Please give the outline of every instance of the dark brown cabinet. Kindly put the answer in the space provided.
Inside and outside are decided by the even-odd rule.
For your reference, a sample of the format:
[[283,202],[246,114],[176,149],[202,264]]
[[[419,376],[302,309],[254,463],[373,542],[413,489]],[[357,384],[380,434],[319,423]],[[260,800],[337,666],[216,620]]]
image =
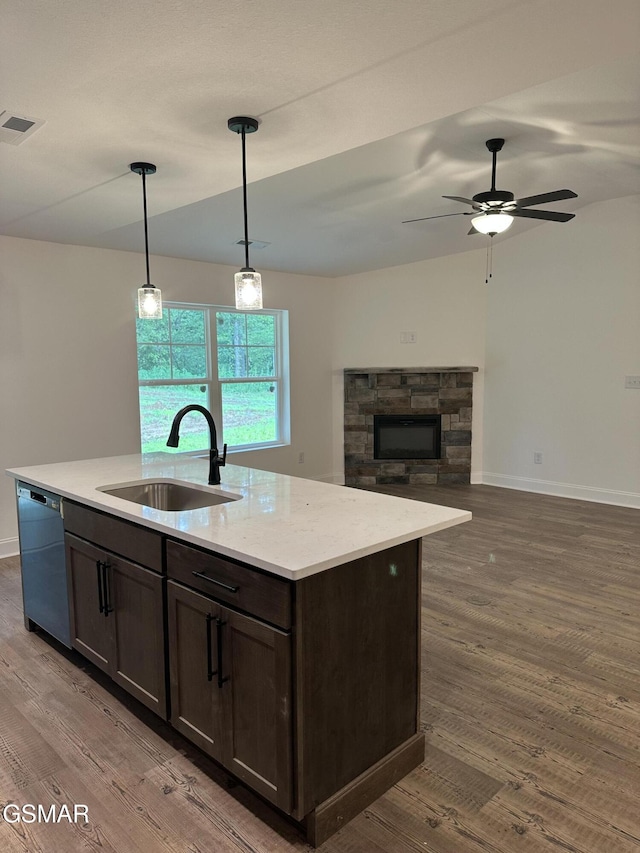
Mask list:
[[288,633],[231,609],[196,591],[169,579],[168,586],[168,615],[172,724],[236,775],[284,811],[291,812],[292,769],[291,690],[291,638]]
[[67,568],[73,646],[138,699],[166,719],[169,705],[171,724],[221,765],[295,820],[314,846],[323,842],[424,759],[424,736],[419,729],[421,562],[421,540],[406,542],[293,581],[76,503],[65,502]]
[[65,533],[65,540],[70,608],[72,646],[105,672],[117,683],[144,704],[166,720],[167,716],[163,602],[163,577],[157,572],[136,564],[93,543],[85,541],[70,533]]
[[319,844],[423,760],[424,736],[418,731],[421,542],[404,543],[291,583],[210,552],[169,540],[167,544],[168,614],[172,724],[242,780],[302,824],[311,843]]
[[223,727],[221,697],[214,681],[214,661],[218,658],[217,629],[213,622],[220,617],[220,606],[208,599],[169,580],[167,585],[171,722],[178,730],[217,760],[222,760],[222,731]]
[[112,623],[105,614],[103,599],[104,575],[104,552],[92,545],[67,534],[65,538],[66,559],[70,605],[72,646],[105,672],[109,672],[112,666]]

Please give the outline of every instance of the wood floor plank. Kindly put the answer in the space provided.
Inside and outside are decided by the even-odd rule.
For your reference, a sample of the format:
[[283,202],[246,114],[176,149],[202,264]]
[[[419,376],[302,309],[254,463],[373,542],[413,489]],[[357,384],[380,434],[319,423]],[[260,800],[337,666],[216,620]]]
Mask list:
[[[264,850],[300,851],[308,849],[308,845],[300,838],[296,830],[282,818],[275,814],[250,791],[242,792],[247,795],[238,797],[236,788],[229,788],[227,775],[222,770],[211,766],[207,775],[187,757],[178,755],[173,759],[155,767],[147,773],[146,777],[165,798],[165,802],[177,813],[184,815],[183,825],[192,836],[196,830],[205,846],[207,838],[214,834],[219,840],[220,853],[241,849],[247,853],[260,853]],[[211,785],[211,774],[219,784]]]

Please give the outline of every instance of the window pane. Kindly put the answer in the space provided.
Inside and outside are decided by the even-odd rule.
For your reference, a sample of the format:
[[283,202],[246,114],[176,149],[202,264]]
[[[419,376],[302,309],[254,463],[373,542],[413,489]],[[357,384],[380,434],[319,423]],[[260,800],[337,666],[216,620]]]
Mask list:
[[[143,452],[164,450],[174,415],[180,408],[193,403],[217,408],[220,394],[223,410],[222,421],[219,425],[220,439],[232,446],[248,446],[281,441],[288,433],[288,424],[278,424],[278,393],[287,393],[286,374],[282,378],[277,371],[288,368],[281,361],[278,318],[282,312],[267,313],[241,312],[217,306],[183,306],[166,303],[161,321],[136,320],[138,355],[138,374],[140,382],[156,381],[162,385],[140,385],[140,411]],[[205,419],[198,413],[190,413],[182,424],[179,452],[208,449],[209,435]],[[213,358],[218,362],[218,377],[212,378],[209,372]]]
[[274,350],[266,347],[247,347],[248,371],[248,376],[273,376],[275,364]]
[[206,340],[205,335],[205,316],[203,310],[177,309],[170,309],[171,339],[173,344],[179,343],[190,344],[205,344]]
[[162,318],[157,320],[142,319],[136,316],[136,334],[138,345],[142,343],[161,343],[168,342],[169,338],[169,312],[167,308],[163,309]]
[[277,440],[277,400],[278,386],[275,382],[222,383],[223,435],[224,442],[232,446]]
[[247,336],[247,343],[251,345],[275,346],[275,318],[271,315],[252,314],[246,316]]
[[[139,387],[142,448],[142,452],[167,450],[166,443],[174,416],[183,407],[190,404],[199,404],[209,409],[208,385],[181,385],[179,386],[143,386]],[[207,424],[202,414],[196,412],[185,415],[180,428],[179,451],[204,450],[209,449],[209,433]]]
[[[170,347],[165,345],[142,344],[138,346],[138,371],[139,379],[143,380],[154,379],[166,379],[171,378],[170,355]],[[149,320],[145,320],[144,323],[153,323],[158,321]]]
[[217,332],[218,345],[224,345],[237,346],[246,344],[246,327],[245,314],[241,313],[237,313],[217,312],[216,316],[217,322],[216,326]]
[[247,376],[246,355],[246,349],[243,347],[236,347],[224,346],[218,348],[218,374],[219,378],[241,378]]
[[207,379],[207,367],[206,348],[203,346],[193,346],[175,345],[171,347],[172,357],[172,374],[174,379],[181,378],[198,378]]

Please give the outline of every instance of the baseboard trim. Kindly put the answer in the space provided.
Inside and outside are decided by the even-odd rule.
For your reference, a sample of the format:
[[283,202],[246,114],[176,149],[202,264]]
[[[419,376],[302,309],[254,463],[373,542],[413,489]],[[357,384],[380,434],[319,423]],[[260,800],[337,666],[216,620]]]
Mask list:
[[11,538],[0,540],[0,559],[15,556],[19,554],[19,540],[16,536],[15,538]]
[[307,841],[314,847],[318,847],[350,821],[354,817],[424,761],[425,749],[425,735],[421,732],[414,735],[330,798],[317,806],[305,819]]
[[481,483],[487,485],[555,496],[626,507],[640,509],[640,493],[612,490],[531,478],[483,472]]

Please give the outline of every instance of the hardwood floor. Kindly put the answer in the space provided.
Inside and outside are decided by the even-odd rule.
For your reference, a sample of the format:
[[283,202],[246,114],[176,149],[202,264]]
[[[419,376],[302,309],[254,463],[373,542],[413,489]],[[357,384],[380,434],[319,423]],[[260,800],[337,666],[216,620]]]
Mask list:
[[[482,486],[378,488],[379,491],[472,510],[471,522],[424,539],[422,722],[427,736],[426,761],[322,846],[321,853],[559,853],[638,853],[640,846],[640,517],[639,511]],[[241,785],[231,787],[226,774],[76,654],[23,629],[18,558],[0,560],[0,803],[88,804],[90,824],[10,824],[0,819],[0,851],[70,853],[89,850],[120,853],[288,853],[310,849],[296,831]]]

